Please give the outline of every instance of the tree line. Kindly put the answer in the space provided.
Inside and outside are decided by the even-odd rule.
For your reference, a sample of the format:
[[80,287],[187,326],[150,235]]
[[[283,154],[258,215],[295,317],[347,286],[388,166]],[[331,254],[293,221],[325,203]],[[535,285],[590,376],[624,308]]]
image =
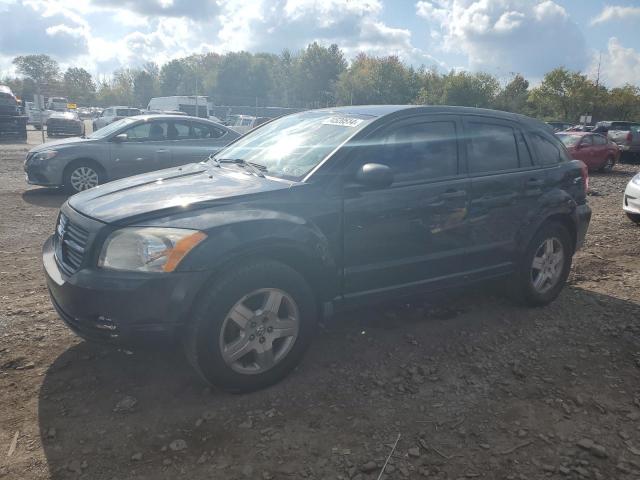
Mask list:
[[460,71],[440,72],[434,67],[415,68],[403,62],[396,56],[373,56],[361,53],[349,63],[337,45],[323,46],[314,42],[299,52],[284,51],[279,55],[267,53],[232,52],[222,55],[214,53],[196,54],[173,60],[161,66],[150,61],[139,68],[117,69],[111,76],[97,79],[82,67],[69,67],[63,73],[56,61],[46,55],[17,56],[13,61],[19,76],[0,78],[0,83],[9,85],[14,92],[28,99],[40,88],[50,95],[64,95],[78,104],[89,106],[127,105],[145,107],[151,97],[177,95],[207,95],[216,105],[273,106],[308,108],[355,104],[407,104],[456,105],[491,108],[524,114],[547,120],[578,121],[581,115],[590,114],[595,119],[640,120],[640,87],[630,84],[610,89],[582,73],[559,67],[545,74],[541,82],[534,88],[521,74],[514,74],[506,84],[491,74]]

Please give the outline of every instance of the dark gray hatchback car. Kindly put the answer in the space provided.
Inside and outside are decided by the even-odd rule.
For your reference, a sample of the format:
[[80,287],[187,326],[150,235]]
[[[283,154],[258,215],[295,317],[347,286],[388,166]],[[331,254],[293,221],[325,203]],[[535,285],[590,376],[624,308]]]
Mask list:
[[28,151],[24,166],[28,184],[54,187],[65,187],[71,193],[82,191],[112,180],[203,160],[237,138],[239,134],[220,124],[202,118],[170,115],[148,115],[124,118],[94,132],[86,137],[77,137],[42,144]]
[[313,336],[319,314],[506,276],[514,295],[527,305],[546,305],[559,295],[569,273],[574,252],[582,245],[591,215],[586,196],[588,170],[582,162],[570,158],[564,146],[543,123],[522,116],[472,108],[396,106],[356,106],[297,113],[268,122],[243,136],[208,161],[120,180],[74,195],[62,207],[55,231],[43,247],[43,263],[53,305],[72,330],[90,340],[126,343],[161,333],[182,339],[187,358],[205,380],[233,391],[249,391],[277,382],[295,367]]

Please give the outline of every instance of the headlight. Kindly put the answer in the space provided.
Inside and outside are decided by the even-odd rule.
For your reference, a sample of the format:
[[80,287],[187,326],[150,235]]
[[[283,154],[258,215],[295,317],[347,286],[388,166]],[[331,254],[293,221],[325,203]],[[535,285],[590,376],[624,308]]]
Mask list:
[[197,245],[206,238],[206,234],[196,230],[169,228],[141,227],[131,227],[115,231],[105,241],[97,266],[108,269],[150,272],[172,272],[186,255]]
[[633,177],[631,181],[635,184],[640,185],[640,172]]
[[46,151],[39,152],[33,156],[33,159],[39,161],[43,161],[48,160],[56,156],[58,152],[54,150],[44,150]]

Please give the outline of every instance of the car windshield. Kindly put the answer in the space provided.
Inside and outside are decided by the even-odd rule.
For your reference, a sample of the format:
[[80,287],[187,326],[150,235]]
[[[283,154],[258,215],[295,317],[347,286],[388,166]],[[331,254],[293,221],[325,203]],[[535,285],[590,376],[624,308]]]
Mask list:
[[87,136],[87,138],[100,139],[104,138],[110,135],[124,126],[137,121],[134,119],[129,117],[117,121],[97,130],[91,134]]
[[576,135],[559,134],[558,137],[566,147],[572,147],[576,145],[580,142],[581,136],[577,135]]
[[261,127],[246,135],[216,155],[216,159],[240,160],[249,163],[254,163],[266,168],[267,175],[296,180],[300,180],[336,148],[372,121],[376,117],[345,114],[328,111],[317,111],[315,112],[304,112],[283,117]]

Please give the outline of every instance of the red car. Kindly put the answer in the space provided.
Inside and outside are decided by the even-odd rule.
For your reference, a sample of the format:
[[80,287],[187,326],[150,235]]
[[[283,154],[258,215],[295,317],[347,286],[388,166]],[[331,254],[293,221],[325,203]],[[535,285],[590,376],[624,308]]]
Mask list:
[[572,158],[583,161],[590,170],[597,170],[603,172],[608,172],[612,170],[620,155],[619,147],[615,143],[610,141],[604,136],[600,134],[587,132],[561,132],[556,134],[567,148]]

